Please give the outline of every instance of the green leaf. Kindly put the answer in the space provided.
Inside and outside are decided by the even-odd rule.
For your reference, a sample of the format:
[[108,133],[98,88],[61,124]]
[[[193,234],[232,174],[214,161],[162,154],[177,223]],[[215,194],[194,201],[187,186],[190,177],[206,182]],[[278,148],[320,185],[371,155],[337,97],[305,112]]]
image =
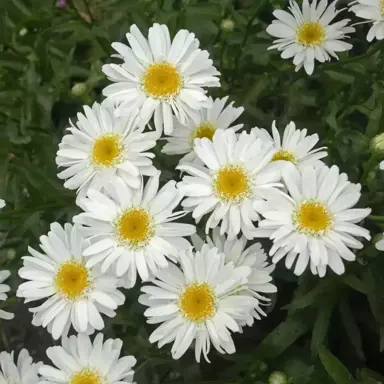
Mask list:
[[320,348],[324,343],[330,323],[331,316],[336,303],[337,296],[326,296],[321,302],[318,308],[317,316],[315,322],[312,334],[311,345],[311,353],[314,358],[318,353]]
[[287,305],[282,308],[291,310],[289,311],[294,311],[305,308],[309,306],[313,305],[318,297],[323,295],[330,290],[335,288],[335,285],[331,278],[327,280],[323,280],[319,281],[317,285],[312,290],[305,294],[301,297],[296,297],[292,303]]
[[341,302],[339,307],[342,321],[344,325],[349,339],[354,348],[357,355],[361,361],[365,361],[365,356],[363,350],[361,335],[358,325],[356,323],[354,315],[349,305],[347,296]]
[[256,350],[256,354],[261,358],[275,358],[283,352],[299,338],[307,332],[310,327],[310,323],[307,318],[299,316],[294,316],[287,319],[273,330],[259,345]]
[[319,350],[319,357],[321,362],[329,376],[333,379],[336,384],[356,384],[357,382],[352,375],[344,365],[323,345]]

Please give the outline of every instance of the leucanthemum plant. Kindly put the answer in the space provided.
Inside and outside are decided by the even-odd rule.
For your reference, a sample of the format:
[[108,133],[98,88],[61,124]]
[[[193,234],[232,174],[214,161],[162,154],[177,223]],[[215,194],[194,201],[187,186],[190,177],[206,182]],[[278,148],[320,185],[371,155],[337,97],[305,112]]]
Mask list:
[[198,121],[200,108],[209,106],[209,100],[205,93],[205,87],[219,87],[219,73],[214,67],[207,51],[199,49],[199,43],[194,34],[186,30],[179,30],[172,41],[167,26],[155,23],[148,31],[148,39],[144,37],[136,25],[132,25],[126,36],[130,46],[116,42],[111,45],[118,53],[117,57],[123,60],[123,64],[107,64],[103,66],[102,70],[114,84],[107,86],[103,91],[104,95],[118,104],[118,114],[125,114],[136,108],[140,109],[140,115],[144,124],[148,123],[154,114],[154,124],[159,137],[164,130],[164,134],[173,134],[173,115],[182,124],[186,125],[189,118]]
[[139,302],[148,307],[144,314],[148,319],[148,323],[155,324],[163,323],[150,335],[149,341],[153,343],[158,342],[159,348],[169,343],[173,343],[171,351],[173,359],[181,358],[194,341],[194,348],[196,361],[200,362],[201,354],[209,362],[208,355],[212,344],[219,353],[234,353],[236,349],[230,333],[240,331],[239,323],[246,320],[250,312],[257,304],[257,300],[251,296],[242,294],[251,270],[248,266],[242,266],[236,267],[233,262],[225,263],[225,257],[223,253],[219,253],[217,248],[204,244],[200,251],[194,252],[191,248],[184,252],[180,252],[180,267],[170,263],[168,268],[159,272],[156,279],[152,281],[151,285],[145,285],[140,289],[144,294],[139,297]]
[[132,356],[126,356],[120,357],[121,351],[123,344],[120,339],[108,339],[103,342],[104,337],[102,333],[98,333],[92,342],[89,336],[80,332],[77,336],[73,335],[68,338],[63,338],[62,342],[62,346],[55,346],[47,349],[47,356],[52,362],[54,366],[46,365],[40,367],[39,372],[42,376],[42,383],[51,384],[63,383],[78,384],[132,384],[134,373],[132,369],[136,363],[136,359]]
[[23,266],[19,271],[20,277],[29,281],[22,283],[17,290],[17,296],[25,298],[26,303],[43,299],[44,301],[40,306],[29,309],[33,314],[32,325],[47,327],[54,340],[67,335],[71,325],[78,332],[94,333],[95,329],[100,330],[104,328],[104,323],[101,314],[111,317],[115,316],[117,307],[125,302],[125,296],[117,289],[118,281],[114,275],[100,272],[97,268],[87,265],[82,255],[87,245],[81,232],[79,226],[67,224],[63,227],[57,223],[53,223],[47,236],[40,237],[42,253],[29,247],[30,256],[23,256]]
[[14,351],[8,353],[4,351],[0,353],[0,364],[1,368],[0,373],[0,384],[36,384],[42,381],[38,374],[38,370],[42,363],[40,362],[34,363],[32,358],[29,353],[26,349],[22,349],[19,354],[16,361],[15,360]]
[[[229,241],[224,235],[220,235],[218,227],[212,231],[212,236],[207,236],[206,239],[207,244],[218,249],[219,252],[224,254],[225,258],[225,263],[233,263],[235,267],[246,266],[252,269],[248,279],[247,285],[241,293],[245,295],[251,295],[256,299],[255,304],[257,304],[253,309],[252,307],[246,322],[249,326],[253,324],[253,318],[258,320],[267,315],[263,308],[269,305],[271,300],[264,294],[271,294],[277,292],[277,287],[271,282],[272,278],[271,274],[275,269],[275,265],[270,263],[267,255],[264,251],[260,243],[254,243],[247,248],[247,239],[243,236]],[[200,250],[204,242],[199,236],[195,234],[191,238],[193,244],[196,250]]]
[[138,273],[142,280],[148,280],[157,274],[160,269],[167,267],[167,258],[176,259],[180,250],[188,248],[191,244],[183,237],[195,234],[195,226],[189,224],[173,222],[187,214],[182,211],[173,212],[180,202],[183,196],[180,190],[176,189],[176,182],[170,181],[159,190],[159,175],[150,178],[145,185],[133,192],[122,182],[117,181],[114,185],[109,185],[105,194],[89,189],[87,198],[80,200],[80,205],[85,211],[74,218],[75,222],[84,225],[90,244],[82,254],[88,258],[88,265],[100,265],[102,273],[112,268],[116,275],[123,278],[127,287],[134,287]]
[[248,240],[256,237],[256,229],[253,222],[260,219],[260,213],[265,205],[265,200],[270,194],[277,193],[277,188],[283,186],[279,183],[281,176],[281,171],[286,163],[271,161],[275,152],[271,143],[267,143],[244,131],[237,137],[233,129],[226,130],[218,130],[214,135],[212,141],[206,138],[200,139],[195,139],[195,152],[204,166],[196,164],[181,164],[177,168],[188,173],[178,185],[185,195],[182,205],[186,211],[191,211],[194,219],[198,223],[204,215],[210,213],[206,225],[206,233],[220,224],[220,234],[228,233],[229,240],[234,239],[241,231]]
[[4,208],[6,204],[4,200],[0,199],[0,209]]
[[272,161],[287,161],[298,167],[310,165],[327,156],[326,148],[324,147],[314,148],[319,140],[318,134],[307,135],[307,129],[297,130],[294,122],[290,122],[285,128],[282,138],[276,126],[275,120],[272,124],[272,136],[266,129],[254,127],[251,132],[266,142],[272,142],[274,147],[275,153],[273,154]]
[[212,140],[214,133],[218,130],[223,130],[229,128],[236,132],[243,127],[243,124],[232,125],[244,111],[244,107],[234,107],[232,102],[226,106],[229,97],[225,97],[221,99],[218,98],[213,101],[210,97],[211,105],[209,108],[202,108],[199,112],[199,118],[195,121],[189,119],[188,124],[184,125],[177,121],[174,124],[174,130],[171,136],[166,138],[167,144],[162,148],[162,152],[168,155],[184,155],[179,163],[194,163],[199,160],[194,151],[194,142],[196,138],[205,138]]
[[356,30],[348,24],[351,19],[344,19],[331,24],[332,20],[343,10],[336,10],[337,0],[333,2],[328,6],[328,0],[321,0],[318,4],[317,0],[313,0],[310,4],[308,0],[303,0],[302,10],[295,1],[290,0],[289,5],[289,9],[291,13],[281,10],[274,10],[273,15],[277,18],[267,28],[267,32],[272,36],[277,38],[269,49],[276,49],[282,52],[281,57],[285,59],[292,58],[297,71],[303,67],[309,76],[313,73],[316,60],[322,63],[331,60],[331,57],[338,59],[337,52],[343,52],[351,49],[352,45],[342,40],[348,37],[348,33],[352,33]]
[[150,176],[156,174],[156,170],[152,164],[153,153],[146,152],[156,145],[156,135],[152,132],[143,132],[144,126],[138,122],[137,112],[133,111],[130,115],[122,117],[116,117],[112,103],[105,101],[101,104],[94,103],[92,107],[84,106],[84,113],[77,113],[77,123],[68,128],[69,134],[64,136],[57,152],[56,162],[59,168],[67,168],[58,174],[59,179],[65,179],[64,187],[71,189],[76,189],[80,192],[79,197],[83,197],[88,189],[100,190],[106,185],[114,182],[115,178],[120,178],[131,188],[139,188],[142,175]]
[[345,270],[343,260],[354,261],[357,256],[350,249],[363,249],[363,244],[355,237],[362,237],[370,241],[369,231],[357,225],[362,220],[370,214],[371,208],[354,208],[360,197],[360,185],[349,182],[346,174],[340,172],[337,166],[328,167],[322,164],[315,167],[311,166],[305,167],[301,172],[294,166],[286,167],[283,171],[283,176],[288,192],[272,196],[268,201],[268,208],[263,213],[264,219],[259,224],[265,235],[270,237],[273,241],[273,245],[269,253],[274,264],[285,257],[285,264],[287,268],[292,268],[295,263],[294,274],[301,275],[309,265],[313,274],[323,277],[326,273],[327,266],[337,274],[343,274]]
[[366,20],[358,24],[367,23],[372,23],[367,35],[367,41],[370,42],[375,39],[380,40],[384,39],[384,0],[358,0],[350,3],[350,11],[354,12],[356,16]]

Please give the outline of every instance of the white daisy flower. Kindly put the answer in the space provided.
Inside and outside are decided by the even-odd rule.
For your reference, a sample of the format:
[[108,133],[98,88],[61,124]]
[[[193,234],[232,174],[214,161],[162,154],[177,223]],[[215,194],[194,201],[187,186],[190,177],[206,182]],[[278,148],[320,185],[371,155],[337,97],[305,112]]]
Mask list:
[[380,170],[384,170],[384,161],[381,161],[379,165]]
[[42,363],[33,363],[32,357],[31,357],[26,349],[22,349],[19,354],[15,365],[15,361],[14,352],[8,353],[4,351],[0,353],[0,363],[1,367],[0,374],[0,384],[36,384],[40,382],[40,378],[38,375],[38,370]]
[[30,281],[20,284],[16,296],[25,298],[27,302],[46,299],[42,304],[29,310],[34,314],[32,323],[37,326],[47,327],[54,339],[67,335],[71,324],[77,332],[93,333],[95,329],[100,330],[104,328],[104,322],[100,314],[104,314],[109,317],[114,317],[116,308],[124,303],[125,299],[124,295],[116,288],[118,283],[117,278],[104,273],[102,274],[97,269],[86,264],[82,256],[83,251],[87,246],[79,227],[65,224],[64,228],[57,223],[53,223],[47,236],[40,236],[42,253],[28,247],[31,256],[22,257],[24,266],[19,270],[20,277]]
[[[267,293],[273,293],[277,292],[277,287],[273,284],[271,274],[275,269],[275,264],[270,264],[267,260],[267,256],[260,243],[254,243],[246,249],[247,240],[244,236],[230,240],[219,233],[219,228],[214,228],[212,235],[212,240],[208,235],[206,241],[212,247],[216,247],[220,253],[225,254],[225,263],[233,262],[235,267],[246,266],[251,268],[251,273],[248,277],[247,287],[241,293],[245,295],[252,295],[258,301],[255,301],[256,306],[250,310],[250,317],[247,322],[249,326],[253,324],[253,318],[260,320],[262,316],[267,316],[262,307],[269,304],[270,299],[262,294]],[[200,250],[203,244],[203,240],[196,234],[191,236],[192,242],[196,250]]]
[[179,250],[190,246],[189,242],[182,237],[196,233],[193,225],[172,222],[186,214],[182,211],[173,212],[184,195],[176,187],[174,181],[170,181],[159,190],[159,175],[150,178],[145,187],[132,192],[121,182],[108,186],[108,193],[103,194],[92,190],[88,191],[88,198],[81,200],[80,204],[85,212],[75,217],[73,221],[88,226],[86,230],[93,244],[84,251],[83,255],[89,257],[88,265],[94,265],[100,263],[102,272],[107,271],[115,262],[114,269],[118,277],[125,276],[129,288],[136,283],[137,271],[143,281],[155,276],[159,269],[167,267],[167,258],[175,259]]
[[124,64],[105,64],[102,69],[109,79],[115,83],[108,86],[103,90],[103,94],[119,104],[119,111],[122,115],[128,112],[133,108],[139,108],[143,123],[148,123],[154,113],[154,122],[156,130],[160,136],[164,128],[165,134],[171,134],[173,130],[173,114],[181,124],[186,125],[189,117],[196,121],[199,117],[199,109],[208,106],[208,99],[203,88],[220,86],[218,78],[219,73],[213,65],[208,52],[199,49],[199,43],[194,34],[186,30],[179,30],[172,42],[167,26],[155,23],[149,30],[147,40],[142,34],[136,25],[132,25],[126,36],[130,47],[120,43],[113,43],[112,47],[119,53],[118,57],[124,60]]
[[277,161],[279,160],[288,161],[299,167],[310,165],[327,156],[326,147],[314,148],[319,140],[318,134],[307,135],[307,129],[300,130],[296,129],[295,122],[290,122],[285,128],[282,139],[276,127],[275,121],[272,122],[272,137],[266,129],[254,127],[251,132],[266,142],[272,142],[274,147],[275,152],[272,158],[272,161]]
[[0,199],[0,209],[4,208],[6,204],[4,200]]
[[373,23],[367,35],[367,41],[371,42],[375,38],[378,40],[382,40],[384,37],[384,0],[358,0],[350,3],[350,11],[354,12],[356,16],[366,20],[368,20],[362,23]]
[[[9,270],[4,270],[0,271],[0,301],[4,301],[8,299],[7,293],[11,290],[10,286],[6,284],[2,284],[11,274]],[[14,318],[14,314],[11,313],[0,309],[0,318],[3,319],[10,320]]]
[[241,294],[251,270],[247,266],[235,267],[232,262],[225,264],[224,255],[218,252],[217,248],[212,248],[205,243],[199,252],[194,253],[191,248],[185,252],[180,252],[180,262],[181,268],[171,263],[167,269],[161,271],[151,285],[142,286],[141,291],[146,294],[139,296],[139,302],[149,307],[144,314],[148,319],[148,323],[156,324],[162,323],[150,336],[149,341],[153,343],[158,342],[159,348],[168,343],[174,342],[171,351],[173,359],[179,359],[195,340],[195,358],[199,363],[202,352],[207,362],[211,344],[222,354],[235,352],[235,347],[230,332],[240,332],[238,322],[246,319],[250,311],[255,305],[255,298]]
[[293,57],[293,62],[296,67],[296,71],[300,70],[304,65],[305,72],[310,76],[314,70],[315,59],[320,62],[330,61],[331,57],[338,59],[336,52],[341,52],[350,50],[352,45],[343,41],[343,39],[348,37],[347,34],[352,33],[356,30],[352,27],[348,26],[350,19],[344,19],[330,25],[331,21],[343,10],[336,10],[336,6],[337,0],[333,2],[328,6],[328,0],[321,0],[317,5],[317,0],[313,0],[310,5],[308,0],[303,0],[302,11],[296,1],[290,0],[289,5],[289,9],[292,14],[282,10],[276,10],[272,13],[278,20],[273,20],[272,24],[267,27],[267,33],[277,38],[269,49],[277,49],[282,52],[281,57],[285,59]]
[[274,243],[269,253],[274,263],[286,256],[285,263],[287,268],[291,268],[296,260],[294,271],[295,275],[301,275],[310,263],[312,274],[318,274],[321,278],[325,275],[327,265],[337,274],[344,273],[345,268],[342,260],[354,261],[356,256],[349,248],[356,249],[362,249],[364,245],[353,236],[360,236],[370,240],[369,231],[355,224],[370,214],[371,208],[359,209],[353,208],[361,196],[361,186],[348,181],[347,174],[339,172],[338,166],[327,167],[323,164],[317,167],[310,166],[305,168],[300,172],[296,167],[290,166],[283,170],[283,177],[289,194],[282,193],[274,196],[268,201],[269,209],[262,213],[265,219],[259,223],[261,230],[272,239]]
[[206,138],[200,139],[195,139],[195,152],[199,159],[204,163],[205,167],[189,164],[180,164],[178,169],[185,171],[193,176],[184,176],[178,187],[188,196],[182,203],[184,209],[192,212],[197,223],[206,214],[212,211],[206,224],[206,234],[210,228],[215,228],[221,220],[221,234],[227,233],[230,240],[234,239],[241,230],[247,239],[253,239],[255,228],[253,222],[260,219],[259,215],[264,205],[264,200],[272,193],[277,192],[276,187],[280,187],[281,169],[285,167],[285,162],[271,162],[274,152],[272,143],[267,143],[251,134],[242,131],[238,138],[232,129],[218,130],[214,135],[212,141]]
[[169,155],[185,155],[180,161],[180,163],[187,162],[197,162],[197,157],[194,151],[194,142],[195,138],[207,138],[211,140],[216,130],[223,130],[231,127],[236,132],[244,126],[242,124],[230,126],[244,111],[244,107],[233,107],[233,101],[225,107],[228,96],[221,99],[217,98],[214,101],[210,98],[212,105],[208,108],[202,108],[199,112],[199,117],[197,121],[189,120],[188,125],[183,125],[175,120],[174,124],[175,128],[171,137],[164,138],[169,142],[163,147],[162,152]]
[[103,334],[98,332],[92,344],[89,336],[81,332],[77,336],[74,335],[62,340],[62,346],[57,346],[49,347],[46,352],[48,357],[52,362],[54,366],[44,365],[38,371],[43,377],[42,383],[47,384],[67,383],[70,384],[132,384],[134,372],[132,368],[136,363],[136,359],[132,356],[119,357],[123,344],[121,339],[107,339],[103,344]]
[[376,249],[380,251],[384,251],[384,233],[382,237],[379,241],[377,241],[375,245]]
[[84,106],[84,113],[78,113],[76,126],[71,121],[70,134],[64,136],[57,152],[56,162],[58,166],[67,168],[58,174],[58,178],[67,180],[63,185],[69,189],[78,189],[84,195],[88,188],[99,190],[105,185],[111,182],[117,177],[121,178],[132,188],[139,188],[141,180],[141,175],[154,175],[156,171],[152,164],[153,154],[147,151],[156,145],[156,134],[152,132],[143,134],[144,126],[138,127],[135,112],[127,117],[116,117],[111,103],[103,102],[102,104],[94,103],[92,107]]

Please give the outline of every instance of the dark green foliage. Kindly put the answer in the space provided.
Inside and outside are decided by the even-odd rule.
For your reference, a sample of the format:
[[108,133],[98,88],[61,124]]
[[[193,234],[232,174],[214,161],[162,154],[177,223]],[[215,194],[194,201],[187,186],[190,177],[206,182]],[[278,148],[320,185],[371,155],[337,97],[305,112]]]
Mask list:
[[[371,206],[373,213],[364,224],[375,235],[383,232],[384,173],[378,170],[379,155],[371,156],[370,140],[384,129],[384,42],[366,43],[367,26],[359,26],[351,41],[355,46],[350,54],[341,54],[341,61],[317,66],[311,78],[302,71],[295,74],[293,64],[267,48],[272,42],[265,30],[272,17],[272,9],[288,5],[285,0],[69,0],[67,8],[56,8],[53,0],[0,0],[0,197],[6,200],[7,206],[0,214],[0,268],[12,270],[10,299],[4,305],[16,314],[15,320],[2,323],[0,342],[2,350],[19,349],[25,345],[36,358],[45,359],[45,349],[53,343],[50,336],[44,329],[31,326],[31,315],[21,300],[15,298],[15,290],[20,282],[17,273],[28,245],[36,246],[40,235],[45,234],[53,221],[66,222],[79,210],[74,204],[75,193],[64,189],[56,176],[55,153],[69,119],[86,104],[101,99],[101,90],[109,83],[101,71],[101,65],[110,60],[112,41],[123,41],[131,23],[135,23],[145,31],[153,22],[166,23],[173,34],[177,29],[186,28],[196,33],[203,47],[211,52],[216,66],[222,72],[222,88],[212,92],[213,97],[229,94],[236,104],[246,107],[242,120],[248,128],[255,126],[269,128],[275,118],[280,128],[293,119],[299,128],[308,128],[309,133],[318,133],[329,154],[326,163],[336,164],[349,175],[351,181],[361,183],[363,195],[359,206]],[[286,372],[293,384],[323,384],[384,383],[383,355],[384,343],[384,257],[368,241],[365,248],[358,252],[357,262],[348,265],[344,276],[338,277],[331,272],[321,280],[308,274],[298,279],[280,264],[275,273],[278,295],[269,316],[235,337],[238,352],[234,355],[220,356],[212,351],[212,364],[197,364],[189,351],[179,362],[171,359],[168,345],[161,350],[149,344],[148,337],[153,328],[145,323],[142,306],[137,303],[138,287],[126,292],[127,300],[115,319],[108,321],[105,334],[123,339],[125,352],[138,358],[136,382],[140,384],[162,384],[267,383],[270,373],[276,370]],[[156,166],[164,171],[162,181],[178,177],[174,170],[177,159],[167,158],[156,148]],[[232,19],[236,25],[233,31],[222,31],[220,27],[222,19]]]

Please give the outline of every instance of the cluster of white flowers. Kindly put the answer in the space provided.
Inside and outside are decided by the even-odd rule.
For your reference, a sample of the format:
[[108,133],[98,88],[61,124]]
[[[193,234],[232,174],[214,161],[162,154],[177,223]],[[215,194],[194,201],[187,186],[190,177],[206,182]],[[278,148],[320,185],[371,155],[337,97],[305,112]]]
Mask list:
[[[345,19],[332,23],[336,16],[346,9],[336,10],[337,0],[328,5],[328,0],[312,0],[311,4],[308,0],[303,0],[301,9],[295,0],[289,0],[289,9],[290,13],[282,10],[275,10],[273,14],[277,20],[273,20],[272,24],[268,26],[267,31],[270,35],[277,38],[269,49],[276,49],[282,52],[281,57],[285,59],[292,58],[297,71],[303,67],[309,76],[313,73],[316,60],[322,63],[330,61],[332,57],[338,59],[337,52],[343,52],[352,49],[352,44],[342,41],[356,29],[349,25],[351,19]],[[371,41],[375,38],[379,40],[384,39],[384,0],[357,0],[350,3],[349,10],[362,19],[366,19],[363,23],[374,23],[367,34],[367,40]]]
[[[158,325],[148,340],[160,347],[172,342],[171,355],[177,360],[193,343],[197,362],[203,356],[207,361],[211,345],[220,353],[233,353],[236,349],[231,335],[265,316],[271,299],[268,295],[277,291],[271,276],[277,262],[285,257],[285,265],[300,276],[307,268],[322,278],[328,267],[338,274],[345,272],[343,260],[354,261],[355,253],[350,249],[361,249],[364,245],[354,237],[370,239],[369,232],[356,224],[369,215],[370,209],[353,208],[360,198],[360,185],[349,182],[346,174],[340,172],[337,166],[328,167],[320,160],[327,156],[326,147],[316,147],[319,137],[288,123],[281,138],[274,121],[271,131],[255,127],[248,132],[241,131],[243,124],[234,124],[244,110],[227,103],[228,97],[214,100],[206,95],[206,87],[219,86],[218,74],[207,51],[199,49],[199,42],[193,33],[181,29],[172,41],[165,25],[153,24],[146,39],[134,24],[127,35],[128,45],[113,43],[122,64],[104,64],[103,71],[113,83],[104,89],[105,100],[90,107],[85,106],[60,143],[56,160],[64,186],[78,191],[76,202],[83,212],[73,218],[73,224],[52,223],[48,234],[40,237],[40,251],[29,247],[18,275],[26,281],[19,286],[16,294],[27,302],[40,301],[39,306],[29,309],[33,314],[33,324],[47,329],[54,339],[62,338],[62,345],[47,349],[47,356],[57,368],[34,363],[26,351],[20,353],[16,369],[11,355],[3,352],[0,357],[5,382],[42,383],[132,383],[135,360],[131,355],[119,359],[122,340],[104,340],[100,332],[92,342],[89,336],[103,329],[105,317],[113,317],[125,300],[124,289],[132,288],[139,277],[143,283],[138,301],[147,308],[144,313],[149,323]],[[327,10],[325,0],[310,7],[304,0],[303,14],[293,1],[290,6],[295,18],[282,11],[274,12],[278,20],[267,30],[280,38],[277,45],[285,57],[295,56],[296,65],[313,71],[313,58],[324,60],[349,46],[337,40],[352,30],[344,22],[328,25],[336,14],[334,2]],[[161,186],[161,172],[154,167],[152,149],[163,132],[167,135],[163,153],[170,155],[183,155],[177,168],[184,173],[181,181],[170,181]],[[197,235],[195,225],[179,222],[190,213],[196,224],[204,220],[205,239]],[[273,243],[268,256],[254,239],[268,237]],[[10,286],[0,285],[2,300]],[[324,45],[309,44],[305,39],[320,40]],[[1,282],[10,275],[4,270],[0,277]],[[1,311],[0,317],[12,318],[11,314]],[[156,131],[146,131],[152,121]],[[74,330],[78,336],[67,336]]]

